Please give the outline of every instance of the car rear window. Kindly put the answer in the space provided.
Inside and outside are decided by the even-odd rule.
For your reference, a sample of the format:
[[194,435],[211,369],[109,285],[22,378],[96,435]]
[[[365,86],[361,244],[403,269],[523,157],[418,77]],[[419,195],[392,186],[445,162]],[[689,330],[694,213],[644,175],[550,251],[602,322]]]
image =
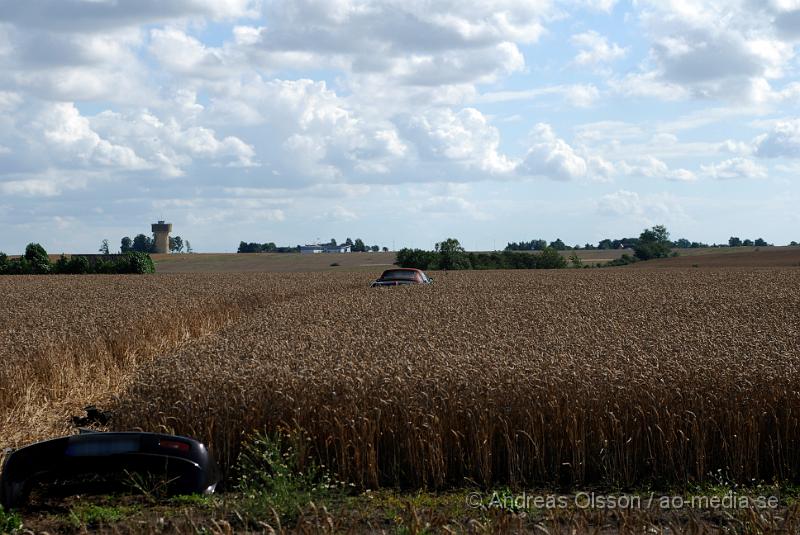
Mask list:
[[411,281],[415,281],[419,280],[418,274],[417,272],[401,270],[386,270],[381,277],[382,280],[396,280]]

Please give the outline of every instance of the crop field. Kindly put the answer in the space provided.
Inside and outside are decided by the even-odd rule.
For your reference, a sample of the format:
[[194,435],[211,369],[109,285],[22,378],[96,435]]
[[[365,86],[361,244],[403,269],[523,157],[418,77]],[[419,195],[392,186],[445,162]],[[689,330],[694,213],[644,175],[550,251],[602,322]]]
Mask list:
[[[393,265],[396,259],[395,252],[371,252],[367,253],[333,254],[266,253],[252,254],[219,253],[199,254],[152,254],[158,273],[210,273],[279,272],[358,271],[374,274]],[[679,257],[641,264],[636,267],[682,267],[687,268],[695,266],[720,268],[731,267],[781,267],[798,266],[800,262],[800,247],[771,247],[765,248],[746,247],[718,248],[677,249]],[[587,265],[603,264],[619,258],[624,254],[633,255],[633,249],[581,250],[560,252],[566,259],[575,254]],[[526,251],[519,254],[531,254]],[[54,255],[51,260],[58,260]]]
[[113,410],[112,428],[182,433],[204,440],[229,474],[250,431],[286,432],[298,439],[305,457],[329,468],[356,488],[451,489],[474,483],[482,487],[538,487],[671,488],[719,480],[720,474],[732,484],[798,481],[800,472],[800,268],[631,270],[442,272],[431,287],[367,288],[373,272],[196,274],[142,276],[24,277],[0,279],[0,415],[0,448],[69,432],[69,415],[94,402]]
[[[2,279],[2,374],[3,438],[11,444],[30,437],[29,424],[39,401],[72,399],[71,408],[110,393],[120,394],[117,426],[155,429],[166,427],[207,440],[224,464],[236,455],[242,430],[295,426],[312,436],[318,454],[359,485],[397,484],[442,486],[466,477],[479,481],[603,481],[628,484],[646,479],[695,480],[720,467],[738,478],[791,477],[800,467],[794,443],[800,438],[800,350],[800,270],[672,272],[668,271],[464,272],[440,273],[433,288],[367,289],[368,273]],[[121,372],[132,374],[124,390],[112,392]]]

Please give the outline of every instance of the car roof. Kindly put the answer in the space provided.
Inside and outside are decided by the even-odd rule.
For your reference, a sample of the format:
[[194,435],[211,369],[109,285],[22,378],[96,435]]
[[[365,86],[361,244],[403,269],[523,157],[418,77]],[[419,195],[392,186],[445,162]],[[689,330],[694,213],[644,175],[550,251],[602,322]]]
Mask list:
[[406,271],[413,272],[422,273],[422,270],[415,268],[392,268],[384,270],[384,273],[392,271]]

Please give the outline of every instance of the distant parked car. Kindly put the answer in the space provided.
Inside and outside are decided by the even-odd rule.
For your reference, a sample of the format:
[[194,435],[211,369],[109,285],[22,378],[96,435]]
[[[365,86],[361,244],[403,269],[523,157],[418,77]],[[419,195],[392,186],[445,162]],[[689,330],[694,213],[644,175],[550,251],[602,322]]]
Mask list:
[[372,282],[371,287],[397,286],[400,285],[429,284],[433,282],[433,279],[429,277],[421,270],[412,268],[396,268],[383,271],[385,272],[376,280]]

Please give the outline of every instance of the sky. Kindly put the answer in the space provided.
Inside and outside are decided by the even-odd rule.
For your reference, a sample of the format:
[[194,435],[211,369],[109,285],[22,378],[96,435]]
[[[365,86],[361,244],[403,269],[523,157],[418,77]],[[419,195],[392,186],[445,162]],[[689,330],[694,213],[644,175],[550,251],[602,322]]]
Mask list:
[[800,240],[800,84],[797,52],[800,41],[800,0],[159,0],[0,0],[0,251],[19,254],[28,242],[39,242],[51,253],[95,252],[104,238],[116,249],[121,237],[150,232],[150,223],[163,219],[198,252],[234,252],[240,240],[293,245],[351,237],[382,246],[432,248],[434,243],[453,236],[469,249],[501,249],[507,242],[542,238],[576,244],[637,235],[647,226],[666,224],[673,237],[720,244],[735,236],[783,244]]

